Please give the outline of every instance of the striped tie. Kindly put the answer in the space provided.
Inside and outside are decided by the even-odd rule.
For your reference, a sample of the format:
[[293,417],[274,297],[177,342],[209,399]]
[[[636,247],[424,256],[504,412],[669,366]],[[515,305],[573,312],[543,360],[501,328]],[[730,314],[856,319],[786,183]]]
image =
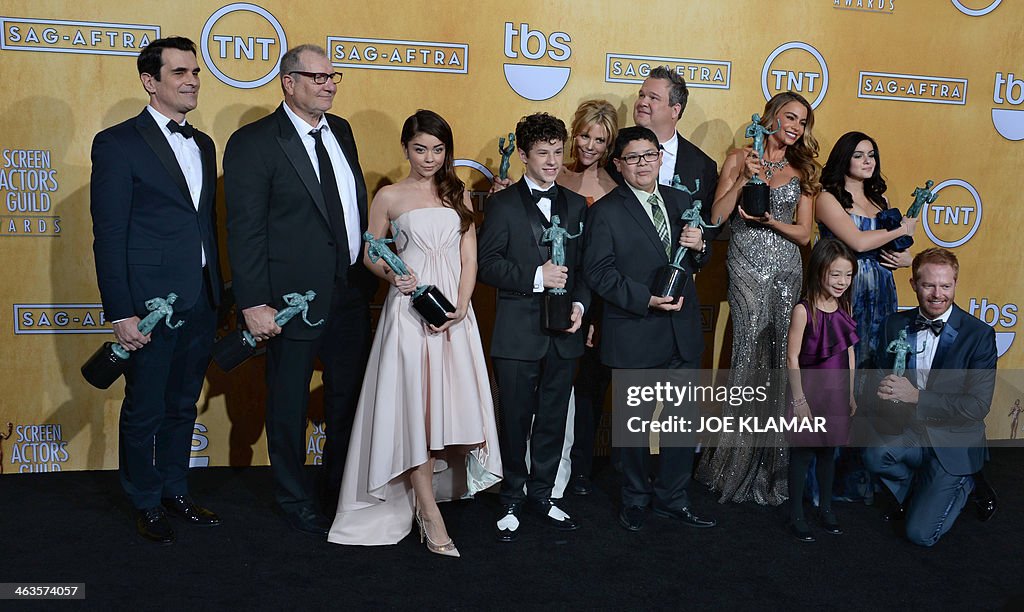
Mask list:
[[665,216],[659,203],[659,200],[656,194],[652,194],[646,202],[652,207],[652,214],[656,230],[664,246],[667,257],[671,257],[671,245],[668,228]]

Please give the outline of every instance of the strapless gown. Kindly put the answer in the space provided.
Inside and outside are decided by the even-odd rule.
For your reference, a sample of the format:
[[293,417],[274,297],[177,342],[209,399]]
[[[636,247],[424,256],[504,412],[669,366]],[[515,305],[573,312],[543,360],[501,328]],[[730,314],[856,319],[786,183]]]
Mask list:
[[[428,334],[419,315],[412,309],[411,298],[390,287],[376,331],[353,426],[337,512],[327,540],[338,544],[375,545],[396,544],[412,530],[415,500],[407,472],[447,448],[447,459],[435,461],[434,487],[437,501],[470,497],[500,481],[502,473],[491,390],[477,321],[471,305],[464,320],[438,335]],[[450,208],[418,208],[398,216],[400,257],[415,271],[421,284],[435,284],[450,301],[456,303],[461,270],[459,216]]]
[[[773,375],[785,371],[788,333],[792,310],[800,295],[802,279],[802,261],[798,247],[780,234],[759,224],[746,222],[735,214],[731,223],[732,235],[727,252],[727,267],[729,275],[728,298],[733,324],[732,361],[728,385],[757,387],[769,382],[769,375],[773,374],[768,400],[762,403],[746,402],[736,407],[726,404],[723,408],[723,416],[773,418],[784,417],[786,387],[784,377]],[[723,434],[715,451],[702,457],[697,477],[720,494],[720,502],[752,500],[760,504],[779,505],[787,498],[788,449],[784,434],[756,434],[735,432]],[[792,223],[801,196],[800,181],[794,177],[789,183],[770,189],[770,211],[778,221]]]

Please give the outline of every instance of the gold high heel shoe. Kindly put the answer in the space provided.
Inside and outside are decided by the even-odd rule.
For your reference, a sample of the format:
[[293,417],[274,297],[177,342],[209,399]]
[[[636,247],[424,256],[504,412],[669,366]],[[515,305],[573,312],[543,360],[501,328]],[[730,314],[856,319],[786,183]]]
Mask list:
[[417,507],[415,514],[415,519],[419,527],[420,540],[423,544],[425,540],[426,547],[430,552],[444,556],[457,557],[461,556],[454,543],[451,537],[445,544],[436,544],[430,538],[425,529],[423,520]]

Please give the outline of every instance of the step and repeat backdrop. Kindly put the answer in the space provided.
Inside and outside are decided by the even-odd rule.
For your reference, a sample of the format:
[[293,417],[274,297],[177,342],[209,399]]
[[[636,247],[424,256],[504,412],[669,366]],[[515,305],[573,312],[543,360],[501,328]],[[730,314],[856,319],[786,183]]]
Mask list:
[[[822,163],[839,135],[856,128],[878,141],[891,202],[905,211],[914,188],[932,179],[939,199],[924,211],[914,251],[934,244],[953,249],[962,261],[956,302],[996,329],[1002,371],[1024,365],[1024,342],[1015,342],[1022,298],[1020,169],[1024,167],[1024,6],[1004,0],[713,0],[581,3],[564,0],[298,3],[281,0],[112,3],[105,0],[6,0],[0,7],[0,200],[0,311],[0,356],[5,380],[0,395],[0,473],[116,468],[117,422],[123,384],[100,392],[84,382],[78,369],[101,343],[112,338],[96,289],[89,208],[90,144],[96,132],[137,114],[147,102],[134,65],[139,49],[158,36],[183,35],[197,42],[202,72],[200,103],[188,120],[214,138],[220,155],[233,130],[272,111],[281,100],[277,65],[286,48],[307,42],[322,45],[343,77],[333,111],[351,120],[370,192],[406,175],[398,134],[405,117],[422,107],[444,115],[455,129],[457,163],[479,206],[500,160],[496,143],[525,114],[545,110],[569,122],[580,101],[603,97],[618,108],[621,125],[631,124],[631,108],[640,84],[652,66],[667,65],[685,77],[692,93],[678,130],[721,164],[730,148],[746,144],[742,130],[769,97],[782,90],[798,91],[813,103]],[[265,464],[263,364],[259,356],[228,375],[211,366],[199,406],[192,456],[194,466]],[[716,324],[726,294],[725,243],[717,243],[713,264],[698,277],[709,350],[705,364],[728,367],[728,335],[719,364],[711,364]],[[988,421],[989,438],[1014,439],[1021,398],[1013,385],[1000,387]],[[318,463],[324,438],[314,410],[309,432],[308,461]],[[480,287],[474,300],[484,326],[490,325],[493,294]],[[914,305],[906,270],[896,273],[901,305]]]

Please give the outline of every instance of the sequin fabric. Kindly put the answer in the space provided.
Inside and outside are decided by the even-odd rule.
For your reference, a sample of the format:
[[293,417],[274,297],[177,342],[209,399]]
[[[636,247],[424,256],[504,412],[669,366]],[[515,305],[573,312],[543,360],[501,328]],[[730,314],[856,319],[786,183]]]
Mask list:
[[[745,402],[739,406],[723,405],[723,416],[773,418],[785,416],[785,380],[777,375],[785,370],[788,330],[792,310],[799,297],[802,280],[802,262],[798,247],[778,233],[759,224],[746,222],[735,215],[731,223],[732,237],[728,248],[727,265],[729,276],[728,297],[733,325],[733,347],[729,386],[750,386],[769,385],[767,402]],[[721,503],[753,501],[763,505],[778,505],[787,499],[787,470],[789,453],[783,433],[757,434],[735,432],[722,434],[714,453],[703,456],[696,477],[719,493]],[[778,221],[792,223],[801,194],[799,180],[795,179],[770,191],[771,212]]]

